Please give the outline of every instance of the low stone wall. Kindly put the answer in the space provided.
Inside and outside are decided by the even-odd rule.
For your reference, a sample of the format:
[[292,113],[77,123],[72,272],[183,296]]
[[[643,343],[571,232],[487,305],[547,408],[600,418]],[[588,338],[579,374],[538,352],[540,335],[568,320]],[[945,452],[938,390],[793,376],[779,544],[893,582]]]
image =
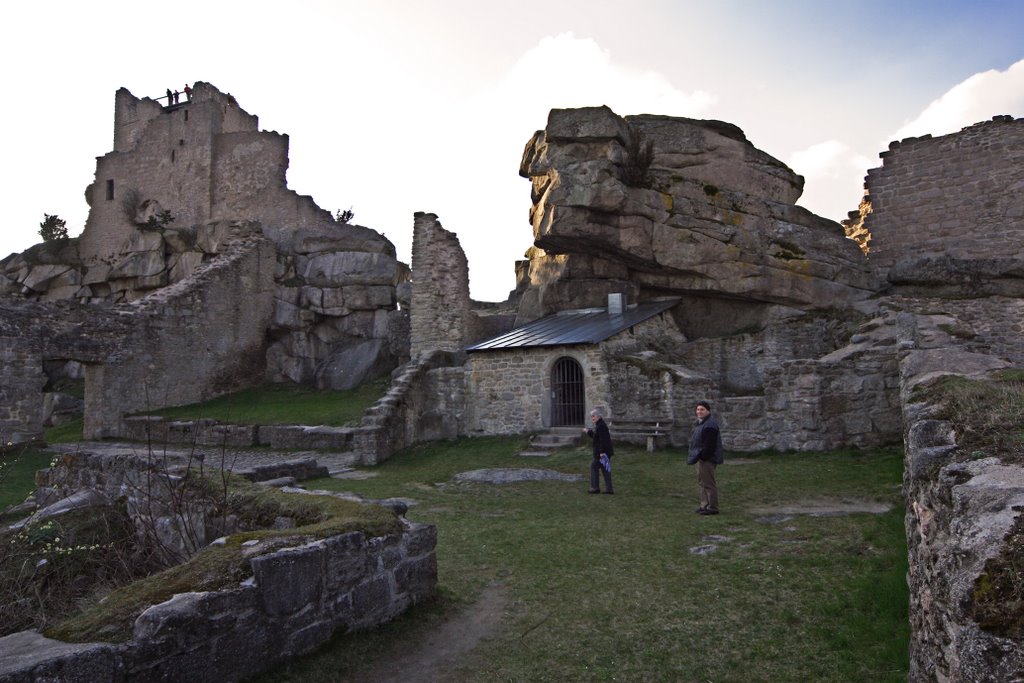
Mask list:
[[901,315],[899,326],[900,369],[905,441],[904,491],[907,507],[906,526],[908,543],[911,635],[909,680],[974,683],[1019,680],[1024,667],[1024,650],[1021,643],[984,631],[973,615],[974,589],[989,560],[1000,555],[1006,545],[1006,538],[1024,507],[1024,466],[1003,463],[997,454],[961,453],[952,424],[937,417],[936,409],[928,397],[929,382],[949,373],[982,380],[991,371],[1007,366],[1006,360],[964,349],[965,341],[945,332],[957,329],[946,315]]
[[131,640],[119,646],[105,643],[67,644],[26,631],[0,638],[0,683],[95,683],[99,681],[180,681],[222,683],[254,675],[292,657],[309,652],[326,642],[337,631],[351,632],[381,625],[434,594],[436,584],[435,527],[405,521],[404,533],[369,539],[357,531],[261,555],[258,546],[251,547],[253,577],[236,587],[214,592],[184,593],[146,610],[136,619]]
[[[371,628],[386,622],[434,594],[437,580],[435,527],[402,519],[402,532],[375,538],[356,531],[308,542],[299,533],[293,538],[271,537],[247,541],[243,548],[253,575],[238,585],[217,591],[182,593],[147,609],[136,619],[130,640],[121,644],[98,643],[68,644],[48,639],[35,632],[23,632],[0,638],[0,683],[94,683],[98,681],[168,681],[215,682],[234,681],[259,673],[291,657],[308,652],[325,643],[333,634]],[[42,506],[59,500],[71,493],[88,489],[100,500],[127,498],[128,509],[138,516],[165,509],[157,499],[147,504],[137,499],[146,492],[158,495],[162,485],[143,486],[147,477],[162,477],[162,469],[171,463],[137,457],[78,454],[62,458],[60,464],[38,476],[37,498]],[[173,475],[161,478],[170,486],[179,479]],[[197,533],[206,529],[202,519],[195,521]],[[189,508],[189,514],[203,516],[197,508]],[[168,526],[156,519],[151,527]],[[201,546],[208,540],[208,533],[198,541]]]
[[213,419],[175,420],[153,416],[125,417],[122,437],[143,443],[162,444],[179,444],[234,448],[244,448],[266,446],[277,449],[318,449],[342,452],[351,450],[353,435],[359,428],[345,427],[294,425],[243,425],[225,424]]

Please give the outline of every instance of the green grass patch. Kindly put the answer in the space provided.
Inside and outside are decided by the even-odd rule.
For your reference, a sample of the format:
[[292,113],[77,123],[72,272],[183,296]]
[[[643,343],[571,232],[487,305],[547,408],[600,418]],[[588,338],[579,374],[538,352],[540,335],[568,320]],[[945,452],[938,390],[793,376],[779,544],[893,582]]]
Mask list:
[[[10,506],[23,502],[28,496],[34,492],[35,484],[34,476],[36,471],[49,467],[53,454],[30,448],[12,449],[5,453],[0,453],[0,515]],[[4,517],[0,516],[0,521],[4,521]]]
[[988,380],[972,380],[957,376],[944,377],[927,390],[930,399],[940,406],[940,416],[950,421],[955,429],[961,458],[998,457],[1006,463],[1024,463],[1024,369],[1004,370]]
[[203,403],[162,409],[140,414],[161,416],[171,419],[214,419],[225,423],[266,425],[289,424],[348,426],[358,424],[365,410],[383,396],[389,386],[386,380],[365,383],[350,391],[323,391],[295,385],[275,384],[248,389],[219,397]]
[[[256,681],[363,681],[377,666],[406,653],[472,605],[486,585],[501,584],[509,597],[501,628],[463,658],[451,681],[905,681],[908,671],[908,598],[901,484],[902,455],[898,450],[730,456],[718,470],[722,515],[697,516],[696,473],[679,450],[646,451],[622,446],[614,457],[615,496],[586,495],[587,482],[526,482],[504,485],[453,483],[455,473],[486,467],[546,468],[585,475],[591,458],[586,448],[566,449],[544,459],[518,458],[524,439],[482,438],[415,446],[372,470],[377,476],[361,480],[319,479],[308,486],[350,491],[376,498],[402,496],[417,500],[406,516],[438,526],[439,598],[382,628],[367,633],[339,636],[320,651],[261,676]],[[861,502],[890,504],[884,514],[771,515],[765,509],[831,501],[840,506]],[[695,549],[716,546],[704,555]]]
[[49,444],[66,443],[72,443],[79,442],[84,440],[83,433],[84,419],[78,419],[57,427],[52,427],[45,429],[44,436],[45,441]]

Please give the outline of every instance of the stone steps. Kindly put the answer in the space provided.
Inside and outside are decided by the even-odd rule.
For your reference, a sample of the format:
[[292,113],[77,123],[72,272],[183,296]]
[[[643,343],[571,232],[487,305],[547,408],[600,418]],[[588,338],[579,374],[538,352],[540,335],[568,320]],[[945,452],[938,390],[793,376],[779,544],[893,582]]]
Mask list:
[[536,434],[531,437],[528,447],[517,454],[521,457],[548,457],[553,451],[563,448],[574,447],[578,445],[582,437],[581,429],[574,427],[554,427],[543,433]]

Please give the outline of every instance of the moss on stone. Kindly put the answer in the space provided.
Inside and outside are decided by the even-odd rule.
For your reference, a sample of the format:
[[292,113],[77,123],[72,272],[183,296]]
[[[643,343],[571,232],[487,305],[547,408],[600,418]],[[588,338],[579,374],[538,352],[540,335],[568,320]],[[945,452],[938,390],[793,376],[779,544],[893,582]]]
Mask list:
[[[289,494],[255,485],[233,476],[226,502],[218,512],[238,515],[244,526],[267,526],[280,516],[293,517],[299,526],[289,529],[263,529],[232,534],[223,545],[205,547],[187,562],[116,589],[99,602],[46,630],[46,635],[67,642],[125,642],[131,637],[133,625],[138,616],[150,606],[166,601],[178,593],[215,591],[237,585],[252,575],[249,561],[252,557],[354,531],[360,531],[370,537],[399,533],[402,528],[400,520],[392,511],[380,506],[362,504],[329,496]],[[248,541],[260,541],[257,545],[245,546]]]
[[972,616],[982,629],[995,635],[1020,641],[1024,638],[1024,515],[1018,515],[1013,528],[1007,536],[999,555],[986,561],[984,571],[976,580],[972,593]]

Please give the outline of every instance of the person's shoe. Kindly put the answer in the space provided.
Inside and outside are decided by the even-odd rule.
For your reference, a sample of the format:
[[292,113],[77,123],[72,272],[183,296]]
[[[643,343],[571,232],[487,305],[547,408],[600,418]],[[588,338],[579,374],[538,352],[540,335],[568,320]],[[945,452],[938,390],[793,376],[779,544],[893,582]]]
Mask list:
[[703,506],[699,507],[695,510],[695,513],[700,514],[702,514],[708,509]]
[[592,489],[588,490],[589,495],[590,494],[596,494],[600,493],[600,491],[596,489]]
[[709,515],[716,515],[720,512],[716,509],[705,508],[697,513],[705,516]]

